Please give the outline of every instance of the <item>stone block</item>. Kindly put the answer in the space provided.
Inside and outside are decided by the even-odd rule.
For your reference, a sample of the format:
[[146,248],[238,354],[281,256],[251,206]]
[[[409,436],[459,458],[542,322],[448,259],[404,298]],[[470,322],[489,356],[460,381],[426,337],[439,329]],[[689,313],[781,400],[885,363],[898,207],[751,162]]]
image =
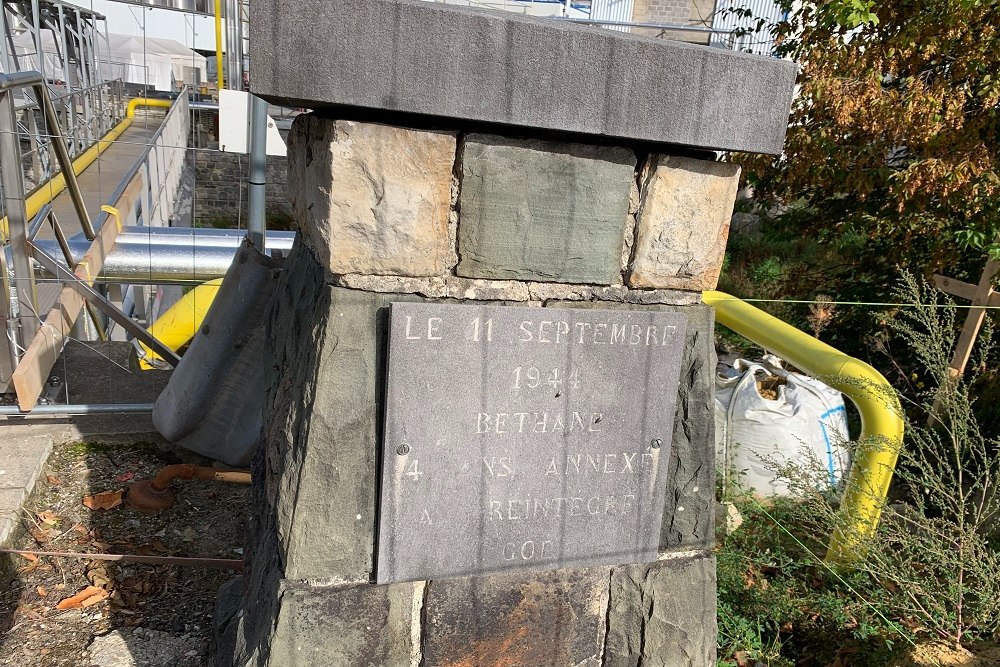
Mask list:
[[494,667],[521,665],[535,667],[600,667],[605,632],[609,587],[609,570],[605,568],[556,570],[530,574],[436,580],[428,583],[424,612],[425,632],[422,665]]
[[362,585],[343,587],[318,587],[286,581],[282,585],[274,628],[267,642],[267,660],[258,664],[269,667],[287,667],[323,665],[342,667],[410,667],[413,648],[411,622],[420,623],[419,615],[414,619],[414,599],[416,595],[418,612],[423,584],[400,584],[389,586]]
[[638,667],[642,665],[656,665],[660,667],[708,667],[716,664],[716,580],[714,556],[704,554],[683,558],[672,558],[648,565],[638,565],[616,568],[611,577],[611,582],[604,667]]
[[305,114],[296,119],[288,141],[290,196],[295,218],[306,243],[330,274],[361,273],[380,275],[427,276],[439,275],[453,266],[448,230],[452,177],[457,142],[455,133],[415,130],[384,125],[327,119]]
[[550,301],[545,305],[555,307],[642,310],[650,309],[671,312],[684,312],[688,318],[685,346],[679,382],[662,526],[660,536],[660,550],[665,551],[688,550],[711,547],[714,543],[714,499],[715,477],[714,420],[714,382],[715,356],[713,340],[714,314],[711,308],[701,304],[686,306],[633,304],[608,302]]
[[633,263],[628,281],[630,287],[678,289],[698,291],[710,290],[716,287],[724,256],[730,223],[738,186],[740,169],[738,165],[683,157],[658,155],[651,158],[650,170],[641,192]]
[[276,306],[269,323],[269,405],[264,433],[267,470],[265,511],[273,512],[285,577],[297,579],[327,579],[339,581],[368,581],[373,561],[377,437],[382,406],[381,379],[384,373],[386,306],[390,301],[418,300],[412,295],[374,294],[324,285],[323,271],[309,250],[298,244],[291,254],[275,295]]
[[636,161],[630,149],[513,139],[475,133],[464,138],[461,157],[462,184],[459,199],[459,275],[474,278],[605,284],[620,282],[620,258]]
[[341,106],[631,139],[713,149],[781,153],[797,69],[796,64],[778,59],[523,16],[508,12],[488,12],[445,4],[397,0],[255,0],[251,3],[250,40],[254,47],[250,76],[252,92],[276,103],[299,107]]

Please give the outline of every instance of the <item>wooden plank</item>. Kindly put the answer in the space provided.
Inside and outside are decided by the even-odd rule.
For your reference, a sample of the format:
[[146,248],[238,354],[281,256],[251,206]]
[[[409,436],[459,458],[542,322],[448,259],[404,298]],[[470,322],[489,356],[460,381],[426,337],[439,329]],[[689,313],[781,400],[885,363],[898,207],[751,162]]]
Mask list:
[[[37,403],[41,390],[62,350],[69,332],[83,310],[86,301],[71,287],[63,286],[56,304],[48,314],[42,326],[32,340],[13,373],[12,379],[20,409],[24,411],[31,410]],[[109,216],[74,273],[91,286],[99,274],[121,228],[121,224],[117,216]]]
[[933,277],[933,281],[936,288],[950,295],[958,297],[965,300],[971,301],[975,298],[977,287],[978,286],[935,274]]

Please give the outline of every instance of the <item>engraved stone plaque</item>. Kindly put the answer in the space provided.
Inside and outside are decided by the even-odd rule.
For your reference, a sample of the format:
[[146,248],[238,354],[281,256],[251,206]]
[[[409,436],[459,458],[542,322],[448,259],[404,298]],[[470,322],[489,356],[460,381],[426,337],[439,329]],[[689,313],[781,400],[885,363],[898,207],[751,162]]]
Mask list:
[[379,583],[486,574],[504,571],[652,561],[656,560],[678,383],[685,338],[686,314],[665,312],[393,303],[391,308],[379,526],[377,577]]

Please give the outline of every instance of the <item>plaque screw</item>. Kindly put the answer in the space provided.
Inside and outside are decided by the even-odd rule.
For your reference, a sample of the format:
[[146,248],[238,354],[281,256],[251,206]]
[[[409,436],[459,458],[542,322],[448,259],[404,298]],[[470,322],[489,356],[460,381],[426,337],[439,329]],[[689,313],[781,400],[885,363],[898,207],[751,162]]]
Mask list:
[[403,444],[399,445],[396,449],[397,454],[401,456],[408,454],[410,450],[410,446],[404,442]]
[[651,442],[650,444],[651,448],[655,449],[659,449],[662,444],[662,440],[658,438],[654,438]]

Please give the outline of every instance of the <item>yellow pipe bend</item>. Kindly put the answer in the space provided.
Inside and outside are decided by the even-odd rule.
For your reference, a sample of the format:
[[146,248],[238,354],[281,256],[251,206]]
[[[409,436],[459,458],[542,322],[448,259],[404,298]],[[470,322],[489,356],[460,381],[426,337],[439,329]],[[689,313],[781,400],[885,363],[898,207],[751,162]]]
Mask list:
[[886,379],[870,365],[847,355],[736,297],[717,291],[705,291],[702,301],[715,308],[717,321],[758,345],[775,353],[809,375],[820,378],[849,397],[859,409],[862,422],[861,438],[867,444],[857,454],[849,475],[840,510],[844,527],[835,532],[831,539],[826,558],[830,563],[847,564],[861,557],[860,548],[866,538],[874,534],[891,481],[904,431],[901,407],[897,395]]
[[[186,293],[160,316],[149,328],[149,333],[172,350],[177,351],[191,340],[200,327],[212,304],[222,283],[222,277],[199,285]],[[142,370],[165,368],[165,362],[143,342],[135,341],[139,358],[139,365]]]
[[128,103],[126,111],[126,117],[130,119],[134,118],[138,106],[154,108],[170,108],[173,104],[173,100],[153,98],[133,98]]

